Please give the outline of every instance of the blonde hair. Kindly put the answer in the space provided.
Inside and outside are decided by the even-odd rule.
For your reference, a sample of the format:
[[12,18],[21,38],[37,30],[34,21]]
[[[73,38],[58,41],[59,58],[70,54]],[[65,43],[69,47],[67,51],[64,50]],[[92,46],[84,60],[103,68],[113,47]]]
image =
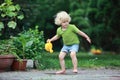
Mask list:
[[55,24],[57,25],[61,25],[62,22],[66,21],[70,22],[71,21],[71,17],[70,16],[67,12],[63,11],[62,11],[58,13],[57,14],[55,20]]

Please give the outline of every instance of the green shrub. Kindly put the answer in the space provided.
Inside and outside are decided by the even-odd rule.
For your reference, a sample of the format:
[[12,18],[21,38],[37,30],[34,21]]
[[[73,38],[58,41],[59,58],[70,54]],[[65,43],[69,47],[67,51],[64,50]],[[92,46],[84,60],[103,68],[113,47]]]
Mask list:
[[16,49],[18,53],[17,54],[22,58],[31,59],[35,59],[37,55],[38,56],[41,56],[42,53],[44,48],[44,42],[43,31],[40,31],[39,33],[38,26],[35,26],[37,27],[33,30],[34,29],[30,29],[27,31],[23,31],[25,32],[20,33],[18,37],[13,37],[14,41],[13,39],[14,43],[14,45],[15,45],[17,49]]

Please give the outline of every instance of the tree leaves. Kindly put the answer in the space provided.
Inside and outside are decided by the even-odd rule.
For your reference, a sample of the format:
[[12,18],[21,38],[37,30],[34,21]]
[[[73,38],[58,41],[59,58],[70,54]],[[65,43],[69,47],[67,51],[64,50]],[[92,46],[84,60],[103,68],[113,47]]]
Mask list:
[[21,20],[25,17],[24,16],[20,9],[21,9],[19,4],[13,4],[13,1],[11,0],[3,0],[5,1],[1,4],[0,5],[0,16],[1,20],[0,21],[1,21],[0,25],[0,32],[2,29],[1,28],[3,28],[8,26],[10,28],[15,29],[17,25],[17,20]]
[[8,27],[9,27],[13,29],[15,29],[15,28],[17,24],[15,21],[10,21],[9,23],[8,21],[8,25],[7,23]]
[[3,30],[4,26],[3,22],[0,22],[0,32],[2,28]]
[[19,19],[22,20],[24,17],[24,15],[20,15],[16,17]]

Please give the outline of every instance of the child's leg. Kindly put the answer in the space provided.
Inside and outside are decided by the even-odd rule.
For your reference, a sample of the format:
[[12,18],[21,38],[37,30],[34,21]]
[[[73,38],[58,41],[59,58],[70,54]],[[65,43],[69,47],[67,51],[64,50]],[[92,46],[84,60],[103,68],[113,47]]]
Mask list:
[[60,52],[59,57],[61,69],[62,70],[55,73],[60,74],[66,73],[65,72],[65,63],[64,58],[66,55],[66,53],[64,52]]
[[72,60],[73,66],[73,72],[77,72],[77,61],[76,52],[73,52],[73,50],[70,54]]

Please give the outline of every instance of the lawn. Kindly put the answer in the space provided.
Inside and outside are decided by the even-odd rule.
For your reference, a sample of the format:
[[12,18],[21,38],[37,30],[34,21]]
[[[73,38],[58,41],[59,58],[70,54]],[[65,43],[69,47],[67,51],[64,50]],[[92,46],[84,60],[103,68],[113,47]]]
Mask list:
[[[115,67],[119,68],[120,66],[120,54],[105,53],[100,55],[93,55],[88,52],[79,52],[78,54],[77,52],[78,63],[78,67],[81,68],[99,68],[103,67],[108,68],[117,68]],[[38,68],[43,69],[58,69],[60,68],[58,56],[59,54],[59,52],[55,52],[51,54],[52,53],[45,52],[43,58],[42,56],[42,60],[38,62],[40,62],[41,63]],[[66,68],[68,69],[72,68],[72,64],[71,60],[70,55],[67,55],[65,58]]]

